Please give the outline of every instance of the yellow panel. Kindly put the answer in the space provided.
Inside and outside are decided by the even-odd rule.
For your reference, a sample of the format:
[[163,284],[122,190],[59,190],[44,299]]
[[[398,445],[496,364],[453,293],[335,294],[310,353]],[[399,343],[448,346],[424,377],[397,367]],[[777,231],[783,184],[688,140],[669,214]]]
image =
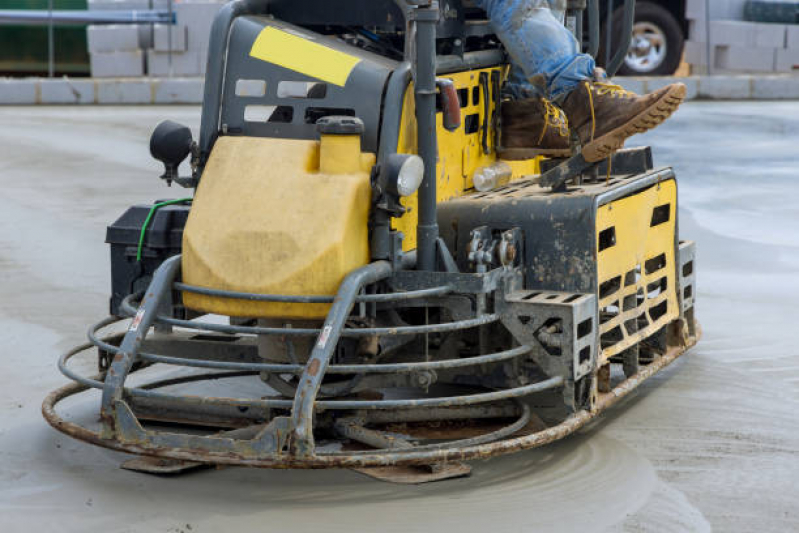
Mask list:
[[[465,128],[466,117],[475,114],[479,117],[478,123],[481,127],[484,121],[484,95],[479,82],[480,72],[501,71],[501,76],[506,76],[507,66],[498,66],[492,68],[451,74],[444,77],[452,80],[457,90],[467,89],[466,106],[461,109],[462,126],[452,133],[443,128],[443,115],[439,112],[436,117],[439,161],[437,167],[437,201],[441,202],[460,196],[473,189],[472,176],[479,167],[492,164],[497,161],[493,135],[489,128],[489,145],[491,154],[483,154],[481,142],[481,128],[475,133],[466,135]],[[418,153],[418,146],[413,85],[411,84],[406,92],[403,103],[403,111],[397,153]],[[416,249],[416,229],[418,217],[417,209],[418,199],[415,194],[402,200],[403,205],[410,210],[402,217],[392,221],[392,226],[404,233],[403,250]],[[508,162],[513,170],[512,180],[539,173],[539,158],[526,161],[518,161]],[[473,98],[475,88],[479,93],[479,101],[475,104]],[[492,114],[495,107],[492,100],[490,108]]]
[[257,37],[250,52],[250,56],[339,86],[344,86],[351,72],[360,61],[357,57],[332,49],[299,36],[271,27],[265,27]]
[[[349,174],[324,174],[319,172],[319,141],[222,136],[215,144],[195,195],[183,239],[182,272],[184,283],[217,289],[266,294],[299,295],[334,295],[345,274],[369,262],[368,223],[371,195],[369,171],[374,164],[374,155],[358,153],[361,167]],[[206,297],[184,292],[184,302],[189,308],[230,316],[298,319],[326,317],[328,304],[293,304],[245,301]]]
[[[602,362],[635,344],[644,338],[654,333],[679,315],[675,274],[675,244],[677,193],[676,182],[672,179],[660,183],[634,195],[611,202],[598,208],[596,221],[597,241],[601,232],[611,227],[615,228],[615,244],[599,252],[597,243],[598,284],[619,278],[619,289],[601,299],[599,305],[600,309],[618,308],[620,314],[600,325],[600,333],[606,333],[617,327],[621,328],[623,340],[602,350]],[[665,301],[667,308],[666,313],[655,321],[650,320],[647,327],[631,334],[625,329],[625,323]],[[669,218],[667,222],[651,227],[653,208],[669,204]],[[666,259],[664,267],[650,274],[646,273],[645,262],[664,253]],[[647,293],[647,285],[666,277],[666,290],[651,299]],[[640,306],[631,305],[640,290],[646,298]],[[627,275],[640,267],[640,277],[636,282],[634,274]],[[628,305],[623,304],[626,296]]]

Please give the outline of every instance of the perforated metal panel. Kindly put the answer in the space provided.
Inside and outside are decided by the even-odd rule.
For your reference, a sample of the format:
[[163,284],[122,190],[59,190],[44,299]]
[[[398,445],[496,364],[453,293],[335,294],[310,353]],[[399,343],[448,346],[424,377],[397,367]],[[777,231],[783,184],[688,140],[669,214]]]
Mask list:
[[631,195],[600,205],[597,210],[596,235],[601,358],[602,362],[645,339],[679,316],[675,239],[677,207],[677,189],[675,180],[665,180]]

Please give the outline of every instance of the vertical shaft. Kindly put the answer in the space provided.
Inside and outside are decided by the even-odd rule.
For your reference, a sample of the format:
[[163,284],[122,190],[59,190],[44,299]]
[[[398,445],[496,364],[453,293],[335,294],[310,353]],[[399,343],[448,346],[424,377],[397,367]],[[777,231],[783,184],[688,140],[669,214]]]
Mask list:
[[53,0],[48,0],[48,72],[48,77],[54,77],[55,62],[54,59],[54,32],[53,9]]
[[417,231],[418,270],[434,270],[436,266],[436,241],[438,237],[436,178],[437,152],[435,98],[436,96],[436,26],[439,15],[438,2],[434,0],[411,10],[416,25],[415,50],[415,100],[418,131],[418,152],[424,163],[424,177],[418,193],[419,211]]

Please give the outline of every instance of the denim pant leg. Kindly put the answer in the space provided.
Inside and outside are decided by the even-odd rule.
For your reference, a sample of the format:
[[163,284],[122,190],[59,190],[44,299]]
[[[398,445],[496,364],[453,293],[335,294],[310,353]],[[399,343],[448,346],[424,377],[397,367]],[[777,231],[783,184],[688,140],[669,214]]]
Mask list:
[[532,84],[522,69],[514,62],[512,62],[510,68],[507,79],[503,88],[503,95],[511,98],[515,100],[546,96],[546,89],[544,84]]
[[477,4],[487,12],[493,28],[507,50],[514,64],[518,66],[532,85],[542,87],[553,99],[560,100],[583,80],[591,78],[595,65],[593,57],[579,52],[577,40],[555,16],[562,18],[565,11],[565,2],[560,0],[499,0],[477,0]]

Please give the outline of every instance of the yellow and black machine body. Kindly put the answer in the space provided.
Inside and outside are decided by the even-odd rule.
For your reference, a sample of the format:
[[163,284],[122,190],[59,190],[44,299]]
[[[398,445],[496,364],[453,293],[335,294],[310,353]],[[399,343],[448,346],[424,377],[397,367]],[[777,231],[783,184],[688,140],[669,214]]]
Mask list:
[[[167,121],[157,127],[151,141],[151,153],[165,164],[164,179],[194,190],[186,198],[133,207],[108,228],[112,273],[111,316],[90,328],[89,343],[63,354],[58,366],[76,382],[50,394],[43,405],[44,416],[57,429],[94,444],[159,459],[138,467],[146,471],[217,463],[280,468],[368,467],[422,467],[433,479],[469,472],[462,462],[543,445],[572,433],[678,357],[699,338],[694,315],[694,243],[679,238],[677,181],[671,168],[653,168],[650,148],[622,149],[608,161],[588,165],[576,155],[565,160],[502,161],[500,114],[509,61],[481,11],[462,1],[235,0],[222,8],[212,28],[199,142],[192,141],[189,129]],[[60,400],[93,388],[102,392],[98,427],[63,419],[55,407]],[[99,374],[89,377],[76,373],[69,361],[97,347]],[[131,374],[156,372],[159,367],[171,367],[166,379],[142,385],[128,383]],[[177,168],[190,155],[192,176],[180,177]],[[590,15],[588,51],[596,48],[595,22]],[[423,480],[406,472],[403,479]]]

